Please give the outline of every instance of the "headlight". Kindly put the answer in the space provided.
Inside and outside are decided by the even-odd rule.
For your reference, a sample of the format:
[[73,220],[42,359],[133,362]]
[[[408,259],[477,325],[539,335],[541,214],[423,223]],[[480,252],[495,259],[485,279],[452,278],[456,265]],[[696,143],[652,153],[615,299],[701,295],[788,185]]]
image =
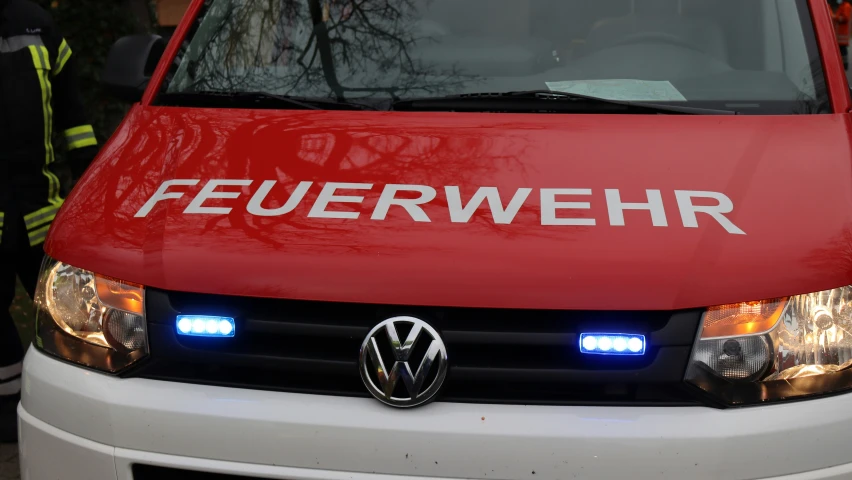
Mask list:
[[710,308],[704,315],[702,332],[694,350],[691,363],[685,379],[727,405],[741,405],[834,393],[852,389],[852,286],[835,289],[792,297],[734,304]]
[[46,258],[40,275],[36,297],[37,346],[48,353],[72,362],[108,372],[117,372],[144,357],[148,352],[146,323],[144,311],[144,287],[103,276],[50,259]]

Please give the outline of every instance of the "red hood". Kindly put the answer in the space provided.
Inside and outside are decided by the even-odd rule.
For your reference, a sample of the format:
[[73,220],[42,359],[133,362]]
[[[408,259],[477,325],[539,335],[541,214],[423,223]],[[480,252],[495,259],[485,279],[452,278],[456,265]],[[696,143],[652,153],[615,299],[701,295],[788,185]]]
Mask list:
[[[215,110],[135,107],[65,204],[49,236],[47,250],[54,258],[101,273],[158,288],[222,294],[372,303],[570,309],[674,309],[766,298],[819,290],[852,283],[852,169],[847,118],[833,115],[767,117],[507,115]],[[479,187],[498,187],[505,206],[520,187],[533,190],[510,224],[496,224],[485,201],[467,223],[453,223],[449,213],[445,186],[459,186],[464,205]],[[685,227],[675,191],[719,192],[733,201],[733,211],[724,216],[746,234],[731,234],[709,215],[697,214],[698,228]],[[430,222],[414,221],[404,208],[392,206],[384,220],[371,220],[380,194],[389,183],[436,188],[437,198],[422,207]],[[559,202],[590,202],[590,209],[559,210],[559,217],[595,219],[595,226],[542,225],[541,188],[590,189],[591,195],[558,197]],[[309,212],[326,182],[372,184],[371,190],[338,190],[337,195],[365,195],[362,204],[332,204],[327,210],[361,212],[358,219],[310,218]],[[650,211],[625,211],[624,226],[612,226],[605,191],[617,189],[623,202],[648,202],[646,190],[660,190],[667,226],[653,226]],[[241,194],[237,199],[209,200],[203,206],[232,208],[229,214],[187,214],[183,211],[206,183],[216,179],[249,179],[252,186],[218,188]],[[265,179],[278,181],[263,205],[269,209],[282,204],[300,181],[314,182],[292,213],[269,217],[248,214],[246,205]],[[198,179],[197,186],[171,186],[168,191],[185,193],[181,198],[159,201],[146,217],[134,217],[165,180]],[[719,202],[697,199],[695,205]]]

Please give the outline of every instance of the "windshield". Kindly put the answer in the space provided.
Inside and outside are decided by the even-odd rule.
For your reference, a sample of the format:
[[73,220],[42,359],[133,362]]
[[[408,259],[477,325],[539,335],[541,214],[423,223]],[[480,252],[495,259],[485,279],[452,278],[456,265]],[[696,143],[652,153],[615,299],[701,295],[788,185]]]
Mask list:
[[[827,112],[827,98],[807,0],[267,0],[207,0],[187,38],[160,95],[161,104],[180,104],[211,93],[230,95],[254,94],[257,107],[257,93],[325,101],[310,108],[325,108],[335,102],[392,110],[400,100],[525,91],[552,91],[615,100],[733,111],[744,114],[795,114]],[[298,108],[299,103],[268,102],[276,108]]]

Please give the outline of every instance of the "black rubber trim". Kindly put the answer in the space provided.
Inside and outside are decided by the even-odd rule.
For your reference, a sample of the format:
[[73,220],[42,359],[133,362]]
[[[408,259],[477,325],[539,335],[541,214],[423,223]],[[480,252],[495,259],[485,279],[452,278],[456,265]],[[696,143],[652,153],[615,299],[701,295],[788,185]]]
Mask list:
[[133,480],[138,480],[264,480],[260,477],[203,472],[139,464],[134,464],[132,467]]

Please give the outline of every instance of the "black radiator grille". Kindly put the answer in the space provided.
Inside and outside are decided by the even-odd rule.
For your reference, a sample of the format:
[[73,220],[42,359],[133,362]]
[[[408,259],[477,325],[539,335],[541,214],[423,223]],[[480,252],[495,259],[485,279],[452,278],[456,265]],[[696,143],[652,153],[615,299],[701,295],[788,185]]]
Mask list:
[[[126,375],[165,380],[248,388],[331,395],[369,396],[359,376],[357,361],[361,342],[374,326],[387,318],[403,315],[414,316],[431,324],[442,336],[450,356],[448,376],[437,401],[534,404],[689,404],[696,403],[681,383],[701,315],[699,310],[668,312],[644,311],[553,311],[423,307],[336,303],[218,296],[151,290],[147,294],[151,358]],[[581,355],[577,348],[580,331],[606,331],[646,334],[649,347],[644,357]],[[227,339],[177,336],[174,318],[179,314],[211,314],[235,317],[237,336]]]

